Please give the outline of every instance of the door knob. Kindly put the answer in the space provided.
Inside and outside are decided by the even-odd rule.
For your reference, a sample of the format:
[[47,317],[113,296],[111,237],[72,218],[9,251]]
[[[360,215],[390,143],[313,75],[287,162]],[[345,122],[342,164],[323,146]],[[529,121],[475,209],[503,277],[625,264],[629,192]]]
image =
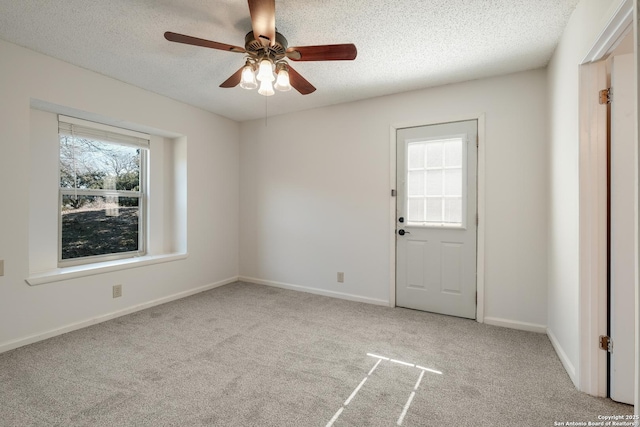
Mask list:
[[399,231],[398,229],[398,234],[402,236],[406,234],[410,234],[410,232],[403,230],[405,229],[400,229]]

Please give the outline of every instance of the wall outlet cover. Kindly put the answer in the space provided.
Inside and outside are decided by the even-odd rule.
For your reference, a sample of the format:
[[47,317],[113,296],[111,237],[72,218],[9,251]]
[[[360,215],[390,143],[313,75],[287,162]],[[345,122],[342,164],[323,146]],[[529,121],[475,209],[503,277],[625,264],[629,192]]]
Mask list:
[[122,296],[122,285],[114,285],[112,290],[113,294],[113,298],[117,298]]

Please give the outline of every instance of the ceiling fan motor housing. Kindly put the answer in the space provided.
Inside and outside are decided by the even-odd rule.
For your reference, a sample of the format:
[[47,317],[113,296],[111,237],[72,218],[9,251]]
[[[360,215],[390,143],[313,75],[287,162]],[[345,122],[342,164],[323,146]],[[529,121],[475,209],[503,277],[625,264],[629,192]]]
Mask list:
[[[288,44],[287,40],[281,33],[277,32],[276,33],[275,41],[273,45],[269,45],[267,39],[263,39],[257,40],[254,35],[253,31],[251,31],[245,35],[245,48],[248,54],[257,59],[258,58],[266,57],[274,61],[280,60],[284,58]],[[265,44],[260,40],[264,40]]]

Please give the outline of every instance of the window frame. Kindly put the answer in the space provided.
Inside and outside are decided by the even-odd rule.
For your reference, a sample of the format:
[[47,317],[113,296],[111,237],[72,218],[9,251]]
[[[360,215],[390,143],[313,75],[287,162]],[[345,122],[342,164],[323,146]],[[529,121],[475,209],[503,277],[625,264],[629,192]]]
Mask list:
[[[133,136],[147,141],[147,145],[137,144],[128,144],[103,138],[97,138],[92,140],[115,145],[134,146],[140,150],[139,191],[127,190],[65,188],[60,186],[61,178],[61,169],[60,165],[61,147],[60,139],[63,133],[58,130],[58,172],[57,176],[58,198],[58,245],[57,264],[59,268],[83,265],[144,256],[147,252],[147,234],[148,178],[147,171],[150,146],[150,136],[145,134],[111,126],[59,115],[59,123],[78,125],[88,129],[104,132],[110,135]],[[138,198],[138,250],[65,259],[62,258],[62,207],[63,197],[69,195],[107,197],[109,196]],[[83,136],[83,139],[91,140],[91,137]]]

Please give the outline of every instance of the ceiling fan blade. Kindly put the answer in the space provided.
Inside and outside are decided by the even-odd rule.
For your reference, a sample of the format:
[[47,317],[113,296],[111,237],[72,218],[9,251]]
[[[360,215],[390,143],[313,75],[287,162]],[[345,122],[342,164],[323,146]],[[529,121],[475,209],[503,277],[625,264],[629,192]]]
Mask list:
[[261,42],[265,46],[270,46],[274,45],[276,37],[275,16],[275,0],[248,0],[249,9],[252,23],[252,27],[255,39]]
[[244,67],[245,66],[243,66],[220,85],[220,87],[225,88],[232,88],[236,86],[240,83],[241,79],[242,71]]
[[345,60],[352,60],[356,58],[357,54],[357,50],[355,44],[335,44],[333,45],[304,46],[288,48],[286,52],[287,57],[295,61],[322,61]]
[[289,65],[288,68],[290,82],[291,86],[295,88],[298,92],[304,95],[310,94],[317,89],[303,77]]
[[165,32],[164,37],[169,41],[191,45],[205,47],[215,49],[240,53],[246,53],[245,49],[241,47],[226,44],[185,35],[172,32]]

